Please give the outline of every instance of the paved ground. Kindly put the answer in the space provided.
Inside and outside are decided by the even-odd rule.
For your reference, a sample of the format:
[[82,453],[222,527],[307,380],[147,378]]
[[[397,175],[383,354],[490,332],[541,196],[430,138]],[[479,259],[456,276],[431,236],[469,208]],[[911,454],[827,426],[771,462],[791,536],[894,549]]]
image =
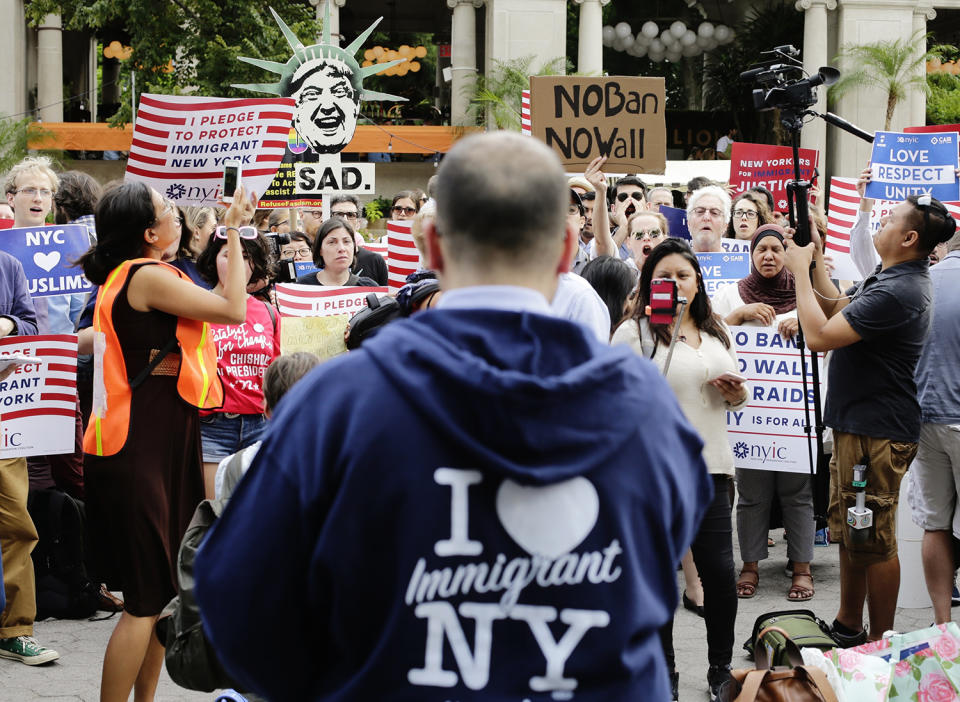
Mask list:
[[[30,700],[49,702],[96,702],[103,653],[114,624],[113,620],[98,622],[74,621],[45,621],[37,624],[36,635],[43,644],[57,649],[62,655],[61,660],[48,666],[33,668],[0,659],[0,702],[20,702]],[[765,612],[793,607],[785,598],[790,582],[783,573],[786,557],[782,533],[779,529],[775,534],[778,544],[771,549],[771,557],[760,565],[760,585],[757,596],[749,600],[741,600],[737,619],[734,667],[751,667],[740,646],[749,635],[756,617]],[[692,613],[680,608],[675,621],[675,642],[681,682],[681,701],[700,702],[706,701],[706,648],[704,622]],[[804,605],[829,622],[835,615],[839,594],[839,576],[836,546],[816,547],[813,570],[817,595]],[[215,695],[188,691],[176,686],[164,672],[161,679],[157,700],[161,702],[213,701]],[[899,631],[907,631],[928,626],[933,620],[932,609],[898,609],[896,624]],[[918,571],[914,577],[923,578]]]

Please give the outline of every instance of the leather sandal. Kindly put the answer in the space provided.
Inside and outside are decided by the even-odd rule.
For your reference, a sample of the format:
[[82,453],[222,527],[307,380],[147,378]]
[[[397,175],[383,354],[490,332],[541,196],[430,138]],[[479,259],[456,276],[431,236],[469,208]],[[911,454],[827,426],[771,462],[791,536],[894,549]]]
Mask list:
[[738,598],[743,599],[749,599],[755,597],[759,581],[759,572],[754,570],[742,570],[740,573],[736,582],[736,589]]
[[[791,586],[787,594],[786,599],[792,602],[802,602],[810,600],[815,594],[813,578],[811,572],[800,572],[794,571]],[[797,581],[802,578],[807,578],[809,581],[809,588]]]

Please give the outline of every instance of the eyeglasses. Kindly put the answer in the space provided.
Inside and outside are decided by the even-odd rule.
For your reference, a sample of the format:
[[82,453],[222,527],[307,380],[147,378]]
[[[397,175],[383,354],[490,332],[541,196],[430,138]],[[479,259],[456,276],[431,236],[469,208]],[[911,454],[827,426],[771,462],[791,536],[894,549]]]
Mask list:
[[398,206],[394,206],[390,209],[396,213],[400,213],[409,216],[416,214],[417,210],[412,207]]
[[735,209],[732,213],[733,217],[736,218],[756,219],[758,215],[757,211],[740,209]]
[[283,221],[275,223],[273,226],[280,227],[289,222],[289,220],[283,220]]
[[712,217],[716,218],[721,217],[723,213],[721,209],[711,208],[697,207],[692,210],[692,214],[702,217],[708,214]]
[[51,197],[53,193],[51,189],[39,189],[32,187],[17,189],[16,193],[20,194],[21,193],[26,195],[29,197],[34,197],[39,194],[41,197],[46,198]]
[[586,201],[594,201],[596,197],[596,192],[586,192],[581,195],[581,200]]
[[218,226],[215,231],[215,237],[221,239],[227,239],[227,229],[237,229],[239,233],[240,238],[249,240],[253,240],[257,238],[258,232],[256,228],[252,226],[230,227],[222,226]]
[[321,219],[323,214],[321,210],[302,210],[302,214],[311,216],[318,219]]
[[304,247],[300,248],[294,249],[289,249],[285,251],[285,256],[294,258],[298,256],[303,257],[310,257],[312,253],[311,249]]
[[657,228],[658,229],[644,230],[640,230],[632,233],[635,240],[642,240],[646,238],[652,240],[658,239],[664,236],[664,235],[661,229]]
[[617,199],[620,203],[626,201],[628,197],[632,197],[636,201],[640,202],[644,200],[644,196],[642,192],[638,191],[635,191],[631,193],[622,192],[617,194]]
[[342,218],[352,220],[358,219],[359,214],[355,212],[339,211],[341,212],[333,211],[330,215]]

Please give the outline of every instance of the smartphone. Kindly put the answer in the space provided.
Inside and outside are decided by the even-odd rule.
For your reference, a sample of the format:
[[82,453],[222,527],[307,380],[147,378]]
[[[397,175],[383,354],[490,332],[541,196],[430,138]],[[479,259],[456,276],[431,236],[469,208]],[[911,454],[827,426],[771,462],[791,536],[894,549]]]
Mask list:
[[720,379],[732,382],[746,382],[747,378],[744,376],[734,372],[730,371],[726,371],[715,378],[716,379]]
[[228,203],[233,202],[233,197],[241,178],[241,162],[238,160],[224,160],[224,169],[221,200]]
[[649,319],[651,324],[671,324],[676,313],[677,299],[677,286],[675,281],[671,279],[655,279],[651,281],[650,300],[650,312]]

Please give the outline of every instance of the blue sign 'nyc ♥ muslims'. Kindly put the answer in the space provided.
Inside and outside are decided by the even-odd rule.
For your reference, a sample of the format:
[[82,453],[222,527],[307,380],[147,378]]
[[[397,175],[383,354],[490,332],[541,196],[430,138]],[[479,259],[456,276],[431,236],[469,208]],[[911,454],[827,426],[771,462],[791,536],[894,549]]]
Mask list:
[[73,265],[91,246],[86,227],[79,225],[54,225],[37,227],[17,228],[0,231],[0,249],[13,256],[21,262],[28,281],[28,290],[33,297],[62,295],[92,290],[94,286],[84,277],[82,269]]

